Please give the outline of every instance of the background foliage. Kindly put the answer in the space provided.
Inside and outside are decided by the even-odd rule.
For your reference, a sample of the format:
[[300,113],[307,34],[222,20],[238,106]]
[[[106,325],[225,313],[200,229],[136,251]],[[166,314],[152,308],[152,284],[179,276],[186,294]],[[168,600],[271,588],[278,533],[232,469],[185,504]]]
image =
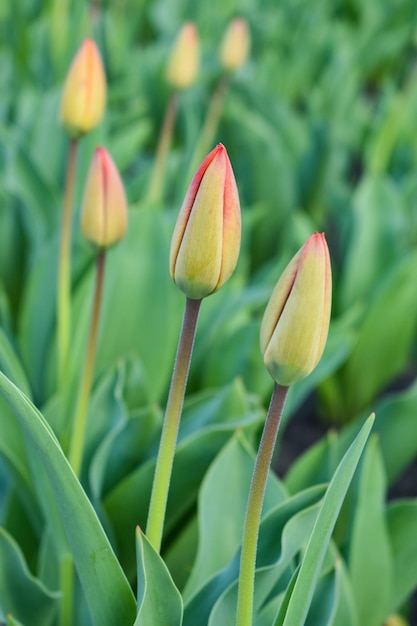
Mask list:
[[[0,5],[0,368],[46,416],[41,423],[52,443],[56,436],[65,448],[89,319],[94,253],[80,236],[76,214],[73,247],[73,318],[76,322],[67,397],[56,395],[55,340],[56,259],[68,141],[57,120],[61,87],[70,61],[85,36],[94,36],[102,52],[110,88],[105,122],[81,142],[77,176],[77,211],[88,162],[97,143],[108,147],[122,173],[131,206],[128,237],[109,254],[100,341],[82,481],[125,573],[113,564],[127,606],[135,604],[123,576],[133,584],[149,575],[169,577],[159,561],[147,569],[152,552],[138,531],[136,560],[134,527],[144,527],[161,422],[182,315],[183,301],[168,274],[168,251],[173,225],[188,182],[188,167],[211,93],[222,72],[217,56],[220,38],[230,19],[238,13],[249,21],[253,47],[248,63],[232,76],[217,137],[227,147],[241,195],[244,241],[238,268],[228,285],[203,303],[168,507],[163,557],[185,600],[184,624],[191,624],[197,589],[235,579],[233,559],[240,537],[239,521],[251,468],[252,451],[272,387],[259,352],[259,322],[266,302],[283,266],[314,230],[325,231],[331,254],[334,280],[333,316],[328,344],[320,366],[307,380],[291,389],[284,420],[300,420],[299,408],[333,429],[289,468],[281,483],[271,476],[271,512],[298,547],[291,552],[285,541],[265,597],[257,599],[257,624],[280,624],[279,606],[298,564],[295,555],[304,550],[300,528],[311,528],[322,493],[317,485],[328,482],[367,415],[376,411],[374,433],[342,509],[306,623],[380,625],[395,611],[410,616],[408,599],[417,583],[412,555],[416,553],[417,502],[411,498],[386,504],[386,492],[416,458],[417,198],[417,148],[415,128],[417,109],[416,47],[417,13],[413,0],[315,0],[227,0],[199,3],[188,0],[109,0],[105,2],[21,0]],[[0,399],[0,614],[10,605],[20,623],[55,624],[58,599],[56,572],[66,537],[53,492],[62,487],[50,483],[38,454],[32,454],[36,433],[29,430],[31,410],[5,382],[1,387],[13,406]],[[169,89],[164,80],[164,69],[173,39],[185,20],[194,20],[201,36],[202,62],[198,82],[180,96],[178,117],[168,162],[163,203],[151,207],[145,197]],[[239,494],[230,511],[222,562],[210,562],[211,547],[226,529],[206,503],[213,503],[213,475],[229,454],[228,469],[240,462],[243,471],[229,475],[228,492]],[[31,609],[24,609],[7,584],[19,579]],[[211,616],[211,624],[227,624],[227,598]],[[333,599],[327,617],[315,617],[321,598]],[[106,554],[108,538],[89,529]],[[174,590],[169,615],[181,611]],[[88,620],[85,600],[79,600],[80,620]]]

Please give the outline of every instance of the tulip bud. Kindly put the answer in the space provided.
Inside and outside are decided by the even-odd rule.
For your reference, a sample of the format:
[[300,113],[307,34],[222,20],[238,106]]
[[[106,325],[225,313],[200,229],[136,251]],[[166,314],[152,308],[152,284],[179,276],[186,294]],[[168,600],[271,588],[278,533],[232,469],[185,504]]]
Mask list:
[[77,137],[90,131],[100,123],[105,109],[106,93],[106,79],[100,54],[94,40],[86,39],[81,46],[72,63],[65,81],[61,103],[60,118],[62,123],[71,137]]
[[248,57],[250,46],[250,34],[247,21],[243,18],[235,18],[230,23],[225,33],[221,44],[220,53],[220,59],[223,67],[229,71],[233,71],[244,65]]
[[179,288],[191,299],[200,299],[218,290],[228,279],[236,267],[240,246],[241,224],[239,198],[233,171],[225,147],[219,143],[205,159],[197,171],[190,185],[178,217],[172,239],[170,255],[170,270],[172,278]]
[[168,82],[177,89],[187,89],[195,80],[197,75],[199,63],[199,41],[197,29],[193,23],[185,23],[178,36],[171,52],[167,68],[166,77]]
[[108,152],[103,148],[99,147],[95,150],[89,170],[82,203],[81,214],[81,229],[83,234],[87,239],[101,248],[106,248],[122,239],[126,231],[127,225],[127,203],[122,181],[115,165]]
[[330,318],[331,302],[331,271],[329,254],[324,234],[314,233],[294,257],[284,271],[275,288],[265,311],[261,327],[260,342],[265,364],[274,380],[280,385],[287,386],[305,378],[317,365],[322,355],[327,337]]

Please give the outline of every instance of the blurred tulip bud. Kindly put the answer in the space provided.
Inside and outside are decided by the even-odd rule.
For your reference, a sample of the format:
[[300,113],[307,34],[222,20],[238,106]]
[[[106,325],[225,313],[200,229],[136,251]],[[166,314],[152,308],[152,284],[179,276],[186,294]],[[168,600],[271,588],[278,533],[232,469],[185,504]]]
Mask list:
[[274,380],[280,385],[287,386],[299,381],[309,375],[319,362],[325,346],[329,326],[331,306],[331,269],[328,248],[323,234],[314,233],[294,257],[284,271],[275,288],[265,311],[261,327],[260,342],[265,364]]
[[83,234],[87,239],[101,248],[107,248],[122,239],[126,231],[128,214],[126,198],[122,181],[115,165],[108,152],[103,147],[98,147],[95,151],[90,167],[84,192],[81,211],[81,229]]
[[78,51],[71,65],[65,81],[61,103],[60,118],[62,123],[71,137],[77,137],[90,131],[100,123],[104,113],[106,97],[106,80],[103,66],[99,51],[94,41],[86,38]]
[[231,164],[224,146],[219,144],[205,159],[197,171],[190,185],[178,217],[172,239],[170,257],[170,270],[172,278],[179,288],[191,299],[200,299],[218,290],[228,279],[234,270],[238,259],[241,233],[241,222],[238,192]]
[[402,616],[398,615],[392,615],[385,621],[384,626],[408,626],[408,623]]
[[197,29],[193,23],[185,23],[180,32],[175,42],[169,58],[166,75],[167,80],[171,85],[177,89],[187,89],[195,80],[198,72],[199,62],[199,41]]
[[229,71],[233,71],[244,65],[249,54],[250,46],[250,34],[247,21],[243,18],[235,18],[230,23],[225,33],[221,44],[220,53],[220,58],[222,66]]

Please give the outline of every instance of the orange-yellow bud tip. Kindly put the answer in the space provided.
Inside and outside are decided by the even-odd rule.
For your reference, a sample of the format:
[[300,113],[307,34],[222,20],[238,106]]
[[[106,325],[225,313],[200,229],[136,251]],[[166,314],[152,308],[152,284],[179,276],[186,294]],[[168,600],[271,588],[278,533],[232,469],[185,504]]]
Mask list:
[[81,227],[83,235],[90,241],[101,248],[106,248],[118,242],[124,236],[127,226],[128,214],[126,197],[122,181],[118,171],[112,159],[106,149],[99,147],[95,150],[89,170],[82,203],[81,214]]
[[199,39],[197,29],[193,23],[185,23],[182,28],[175,42],[169,58],[166,74],[167,81],[175,88],[182,90],[188,88],[195,80],[197,76],[199,65]]
[[191,299],[200,299],[218,290],[228,279],[234,270],[237,262],[240,248],[241,224],[239,197],[235,179],[230,161],[224,146],[219,144],[205,159],[197,171],[191,183],[181,208],[172,239],[170,255],[170,270],[172,278],[180,289]]
[[106,98],[106,78],[100,54],[94,41],[90,39],[85,39],[74,59],[67,75],[63,90],[60,113],[60,120],[71,137],[77,137],[90,131],[100,123],[104,113]]
[[317,365],[322,355],[326,342],[330,320],[331,304],[331,269],[328,249],[324,234],[314,233],[294,257],[284,271],[275,288],[265,311],[261,327],[260,342],[265,364],[274,380],[285,387],[306,378]]
[[248,57],[250,49],[250,34],[247,21],[243,18],[235,18],[230,23],[224,35],[220,49],[220,60],[223,67],[229,71],[233,71],[244,65]]

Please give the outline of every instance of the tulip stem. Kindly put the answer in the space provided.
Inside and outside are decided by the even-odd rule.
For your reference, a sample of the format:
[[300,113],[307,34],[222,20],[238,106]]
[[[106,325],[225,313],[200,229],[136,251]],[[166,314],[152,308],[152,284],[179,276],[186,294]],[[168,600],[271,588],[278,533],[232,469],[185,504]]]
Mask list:
[[186,184],[188,184],[193,174],[204,157],[212,148],[214,143],[224,106],[224,102],[229,85],[229,75],[224,75],[219,80],[217,84],[207,108],[207,113],[194,150],[187,175]]
[[148,193],[148,200],[153,203],[159,202],[162,198],[164,177],[167,157],[171,142],[178,105],[178,94],[174,92],[171,96],[166,107],[164,119],[159,138],[157,150]]
[[61,392],[65,388],[70,340],[71,330],[70,307],[71,277],[71,265],[70,261],[71,245],[72,215],[78,142],[78,139],[72,139],[70,143],[67,166],[64,201],[62,216],[60,248],[58,271],[57,306],[57,334],[58,388]]
[[99,251],[96,262],[96,275],[95,288],[89,333],[88,341],[82,377],[75,410],[72,436],[69,454],[69,461],[75,474],[79,477],[81,468],[84,443],[87,412],[93,376],[101,304],[104,278],[106,252],[104,249]]
[[272,458],[280,422],[288,390],[288,387],[275,384],[257,455],[249,493],[243,532],[237,607],[237,626],[252,626],[257,545],[262,510],[268,475]]
[[60,626],[72,626],[73,600],[74,578],[74,568],[72,555],[67,552],[62,556],[60,565],[61,587],[61,596],[59,620]]
[[179,426],[183,405],[198,317],[201,301],[187,298],[183,321],[167,403],[159,448],[154,477],[147,523],[146,535],[153,546],[159,553],[161,544],[169,487]]

